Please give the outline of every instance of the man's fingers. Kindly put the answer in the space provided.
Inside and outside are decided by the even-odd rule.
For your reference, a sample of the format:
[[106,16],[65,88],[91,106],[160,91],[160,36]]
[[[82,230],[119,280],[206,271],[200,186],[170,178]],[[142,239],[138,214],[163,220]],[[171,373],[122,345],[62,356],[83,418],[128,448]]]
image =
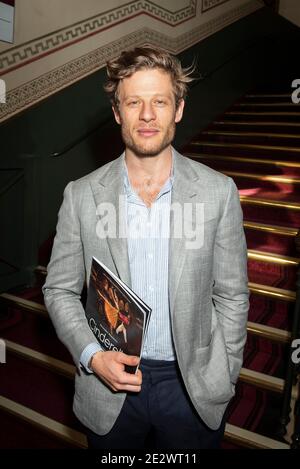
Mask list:
[[[126,379],[126,383],[114,383],[110,382],[106,379],[103,377],[102,379],[105,384],[107,384],[110,389],[116,392],[120,391],[133,392],[140,392],[141,390],[141,384],[136,385],[131,384],[127,384],[128,379],[127,381]],[[140,380],[141,382],[141,378],[140,376]]]
[[128,355],[121,352],[118,355],[117,360],[121,363],[128,365],[134,366],[138,365],[139,361],[140,361],[139,357],[135,356]]
[[136,374],[128,373],[125,371],[124,371],[120,373],[117,380],[118,382],[118,384],[124,385],[128,384],[129,385],[140,386],[142,383],[142,374]]
[[128,373],[124,370],[125,365],[133,366],[137,366],[140,360],[139,357],[127,355],[121,352],[105,352],[100,354],[96,354],[92,363],[93,369],[109,388],[114,391],[119,391],[140,392],[142,383],[142,374],[139,369],[136,374]]
[[103,377],[101,377],[102,381],[112,390],[114,391],[118,391],[117,388],[115,388],[113,384]]
[[115,390],[119,391],[132,392],[136,392],[136,393],[141,391],[141,386],[137,386],[128,384],[119,384],[118,386],[117,384],[117,389]]

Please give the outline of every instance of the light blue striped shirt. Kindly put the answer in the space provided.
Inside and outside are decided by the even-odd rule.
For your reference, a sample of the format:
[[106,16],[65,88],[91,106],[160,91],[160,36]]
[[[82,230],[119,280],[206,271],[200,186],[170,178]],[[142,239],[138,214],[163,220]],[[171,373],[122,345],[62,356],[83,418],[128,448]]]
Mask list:
[[[155,200],[149,208],[132,188],[130,184],[125,158],[123,153],[124,183],[126,198],[127,239],[129,263],[131,276],[131,288],[152,310],[147,334],[142,354],[144,358],[170,361],[176,359],[172,336],[169,304],[168,285],[169,238],[170,230],[170,212],[172,188],[174,177],[173,166],[174,156],[172,152],[172,168],[170,177],[161,189]],[[89,373],[88,364],[93,354],[102,349],[98,343],[92,343],[85,348],[79,361]]]

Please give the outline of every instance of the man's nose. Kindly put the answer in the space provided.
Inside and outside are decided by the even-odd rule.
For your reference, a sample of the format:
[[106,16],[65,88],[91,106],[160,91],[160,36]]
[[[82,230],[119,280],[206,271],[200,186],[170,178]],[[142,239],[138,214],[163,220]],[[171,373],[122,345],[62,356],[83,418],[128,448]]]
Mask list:
[[144,121],[148,122],[152,120],[155,120],[156,116],[155,111],[151,103],[143,103],[143,104],[140,110],[140,120],[144,120]]

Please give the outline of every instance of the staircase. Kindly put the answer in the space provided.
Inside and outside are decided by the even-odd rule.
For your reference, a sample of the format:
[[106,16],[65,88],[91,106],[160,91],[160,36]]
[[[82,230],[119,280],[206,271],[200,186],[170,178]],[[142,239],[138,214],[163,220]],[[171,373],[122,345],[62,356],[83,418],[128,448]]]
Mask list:
[[[278,430],[282,412],[282,402],[289,356],[296,297],[296,277],[300,261],[295,242],[300,224],[300,107],[292,103],[290,94],[275,94],[257,93],[246,95],[212,123],[184,148],[185,155],[233,178],[239,190],[244,217],[244,227],[247,241],[249,286],[251,291],[247,341],[245,349],[243,368],[237,388],[236,396],[230,405],[228,421],[257,434],[267,436],[275,441],[282,440]],[[290,444],[293,431],[293,415],[287,416],[291,423],[283,439]],[[292,409],[298,398],[298,386],[295,381],[292,391],[290,404]],[[252,380],[244,379],[251,372],[255,373]],[[263,386],[256,374],[264,376]]]
[[[230,404],[223,448],[289,449],[293,432],[293,415],[284,437],[278,435],[278,425],[280,420],[290,348],[296,296],[296,277],[299,261],[295,240],[300,224],[300,107],[291,103],[290,94],[248,94],[197,136],[185,147],[183,153],[190,158],[205,164],[233,178],[239,188],[244,217],[244,225],[248,248],[249,287],[251,292],[247,342],[244,355],[244,362],[234,398]],[[0,429],[0,447],[16,448],[21,446],[27,448],[86,448],[86,442],[81,426],[72,413],[73,384],[75,368],[68,352],[58,340],[43,303],[41,288],[47,274],[45,266],[37,266],[36,271],[36,284],[34,288],[4,293],[0,297],[0,336],[5,339],[7,348],[7,363],[0,366],[0,416],[4,423]],[[295,380],[291,394],[291,409],[298,399],[298,386]]]

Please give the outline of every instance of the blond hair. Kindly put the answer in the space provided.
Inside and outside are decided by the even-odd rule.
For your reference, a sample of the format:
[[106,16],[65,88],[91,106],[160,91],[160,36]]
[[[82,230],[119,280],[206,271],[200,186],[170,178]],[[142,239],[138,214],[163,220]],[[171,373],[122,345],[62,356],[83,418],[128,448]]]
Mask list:
[[181,100],[186,98],[187,92],[187,83],[191,82],[194,78],[189,76],[194,70],[194,66],[186,68],[182,68],[180,61],[176,57],[161,49],[148,46],[144,46],[121,52],[120,56],[107,62],[107,80],[104,86],[104,90],[108,95],[113,106],[117,109],[119,104],[118,91],[118,86],[121,80],[132,75],[137,71],[145,69],[160,69],[170,75],[172,81],[175,99],[176,109]]

